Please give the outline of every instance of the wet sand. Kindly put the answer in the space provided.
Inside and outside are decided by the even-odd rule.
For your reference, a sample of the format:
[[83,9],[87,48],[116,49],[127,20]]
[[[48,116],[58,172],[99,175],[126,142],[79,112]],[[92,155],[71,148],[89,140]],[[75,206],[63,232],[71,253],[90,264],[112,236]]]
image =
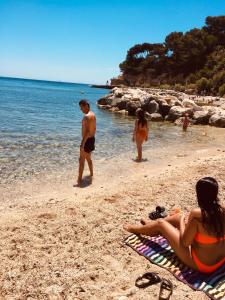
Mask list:
[[[145,271],[154,271],[173,282],[174,288],[174,293],[171,299],[209,299],[204,293],[193,291],[186,285],[176,280],[169,272],[150,263],[145,259],[123,244],[123,240],[127,233],[123,231],[122,226],[123,222],[139,222],[141,217],[146,217],[157,204],[164,205],[169,210],[178,207],[185,211],[196,205],[195,184],[198,179],[204,176],[214,176],[220,183],[220,198],[224,200],[225,192],[225,148],[223,142],[220,147],[203,147],[197,148],[192,145],[188,147],[176,145],[169,147],[162,148],[157,152],[148,149],[143,155],[148,159],[140,164],[133,161],[134,153],[128,153],[109,160],[98,160],[95,164],[95,177],[91,185],[87,177],[83,188],[73,187],[77,170],[63,170],[58,173],[52,173],[46,174],[10,185],[1,185],[0,190],[1,197],[0,218],[1,225],[0,236],[0,257],[1,261],[0,278],[0,299],[108,299],[122,300],[131,299],[157,299],[159,291],[159,284],[142,290],[135,287],[134,283],[137,276]],[[89,175],[86,167],[84,175]]]

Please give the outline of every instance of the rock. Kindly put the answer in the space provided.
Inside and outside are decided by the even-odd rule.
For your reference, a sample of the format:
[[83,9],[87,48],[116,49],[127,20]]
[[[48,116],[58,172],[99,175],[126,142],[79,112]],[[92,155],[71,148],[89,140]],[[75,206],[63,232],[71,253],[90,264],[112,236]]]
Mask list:
[[109,111],[114,112],[118,112],[119,110],[119,108],[117,107],[111,107],[109,110]]
[[122,98],[125,92],[126,91],[122,91],[124,90],[120,88],[117,88],[114,92],[115,97],[120,98]]
[[126,100],[122,100],[118,102],[117,101],[117,106],[119,109],[120,110],[124,110],[126,108],[127,102]]
[[208,111],[196,111],[193,116],[194,122],[194,124],[198,124],[207,125],[209,122],[210,115]]
[[126,106],[126,110],[127,110],[129,115],[135,115],[137,109],[141,107],[141,106],[140,102],[136,101],[129,101],[131,102],[127,102]]
[[154,100],[153,100],[149,102],[146,108],[147,112],[151,114],[154,113],[158,112],[159,106],[159,104]]
[[99,108],[109,110],[111,107],[111,105],[102,105],[98,104],[98,106]]
[[150,113],[149,119],[152,121],[158,122],[163,121],[163,117],[158,113],[152,113],[151,115]]
[[170,106],[181,106],[182,108],[182,102],[181,101],[177,99],[178,100],[173,100],[170,102]]
[[58,285],[55,284],[46,288],[45,293],[48,294],[49,298],[53,300],[53,299],[56,300],[63,299],[63,292],[64,288]]
[[171,108],[171,106],[166,103],[164,105],[164,103],[160,105],[159,106],[159,112],[162,116],[164,119],[166,115],[168,115]]
[[97,102],[97,104],[101,105],[105,105],[110,104],[108,98],[104,97],[100,98]]
[[168,115],[166,119],[170,121],[174,121],[185,114],[186,113],[188,113],[190,117],[191,116],[193,115],[193,112],[191,108],[185,108],[178,106],[172,106],[170,110]]
[[193,89],[187,89],[186,88],[185,93],[191,95],[195,93],[195,90]]
[[123,100],[120,99],[122,98],[118,98],[114,97],[111,101],[110,105],[113,106],[118,106],[118,103],[122,102]]
[[186,100],[185,98],[182,102],[183,107],[187,108],[191,108],[196,111],[199,111],[204,110],[199,106],[192,100],[186,98]]
[[210,125],[218,127],[225,128],[225,111],[224,113],[220,113],[214,114],[210,117],[209,122]]
[[155,101],[160,105],[168,105],[168,104],[163,97],[159,96],[160,97],[156,97]]
[[140,98],[141,107],[143,110],[147,110],[147,107],[150,101],[152,100],[151,97],[148,96],[144,96]]
[[128,115],[128,113],[124,108],[123,110],[119,110],[115,112],[123,115]]
[[147,112],[145,112],[145,117],[149,119],[151,118],[151,114],[150,114]]
[[177,99],[177,97],[170,95],[166,95],[168,96],[164,96],[163,99],[169,104],[173,102],[174,104],[176,101],[180,101]]

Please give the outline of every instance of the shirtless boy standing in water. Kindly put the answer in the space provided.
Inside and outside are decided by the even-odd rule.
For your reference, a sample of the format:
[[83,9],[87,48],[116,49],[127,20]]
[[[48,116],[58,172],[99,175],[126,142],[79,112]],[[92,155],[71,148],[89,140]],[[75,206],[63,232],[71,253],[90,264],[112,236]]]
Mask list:
[[85,100],[80,100],[79,105],[81,110],[85,115],[82,121],[82,141],[80,147],[79,169],[79,173],[77,183],[79,185],[81,185],[83,172],[84,168],[85,160],[86,159],[88,163],[91,179],[93,176],[93,166],[91,157],[91,153],[95,148],[95,141],[96,123],[96,119],[95,115],[91,110],[90,112],[90,107],[89,103]]

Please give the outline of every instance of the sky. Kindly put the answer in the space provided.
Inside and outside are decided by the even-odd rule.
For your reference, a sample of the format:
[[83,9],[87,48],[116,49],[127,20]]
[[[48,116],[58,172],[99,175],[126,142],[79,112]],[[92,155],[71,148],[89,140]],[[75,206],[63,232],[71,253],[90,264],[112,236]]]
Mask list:
[[175,31],[187,31],[193,28],[201,28],[207,16],[225,15],[225,0],[219,0],[115,0],[4,0],[0,0],[0,76],[71,82],[105,84],[107,80],[120,75],[119,64],[125,59],[128,49],[137,44],[146,42],[150,43],[163,42],[169,33]]

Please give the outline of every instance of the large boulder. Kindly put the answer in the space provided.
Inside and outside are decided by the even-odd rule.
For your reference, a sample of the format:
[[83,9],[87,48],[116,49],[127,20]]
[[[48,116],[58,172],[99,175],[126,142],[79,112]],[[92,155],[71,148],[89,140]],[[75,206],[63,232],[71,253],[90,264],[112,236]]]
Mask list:
[[173,106],[169,111],[169,113],[166,119],[169,121],[174,121],[185,114],[186,113],[188,113],[190,117],[191,116],[193,115],[193,112],[191,108],[185,108],[178,106]]
[[202,108],[196,104],[193,100],[189,99],[188,100],[187,98],[183,100],[182,103],[183,107],[187,108],[191,108],[195,111],[200,111],[204,109]]
[[97,102],[97,104],[102,105],[111,105],[111,101],[113,100],[108,97],[104,97],[100,98]]
[[166,103],[162,103],[164,104],[159,105],[159,112],[162,116],[164,118],[168,115],[171,108],[172,107],[168,104]]
[[141,108],[145,111],[147,111],[147,108],[149,103],[151,99],[152,98],[148,96],[144,96],[140,98],[140,100]]
[[167,104],[168,106],[168,104],[165,99],[161,96],[157,96],[159,97],[156,97],[155,101],[160,105]]
[[[168,104],[172,106],[174,106],[176,102],[177,103],[181,103],[180,102],[177,97],[171,95],[167,95],[162,97],[167,103]],[[176,106],[181,106],[179,104]]]
[[209,122],[210,115],[208,111],[196,111],[193,116],[194,124],[198,124],[207,125]]
[[122,110],[126,109],[127,101],[123,100],[122,100],[118,102],[117,103],[117,107],[120,109],[118,110]]
[[217,113],[212,115],[209,120],[209,124],[213,126],[224,128],[225,128],[225,112],[223,113]]
[[118,107],[120,111],[121,110],[122,110],[126,108],[127,100],[123,100],[122,98],[115,98],[111,101],[111,105],[114,107]]
[[125,91],[123,89],[119,88],[117,88],[114,92],[115,97],[120,98],[122,98],[125,93]]
[[154,113],[158,112],[159,106],[159,104],[154,100],[153,100],[149,102],[146,108],[146,111],[151,114]]
[[152,121],[159,122],[159,121],[163,121],[163,117],[158,113],[151,113],[153,114],[149,114],[148,118]]
[[128,111],[129,115],[135,115],[137,109],[141,107],[141,105],[139,101],[130,101],[126,103],[126,110]]
[[102,109],[108,110],[112,108],[111,105],[104,105],[98,104],[98,107]]

